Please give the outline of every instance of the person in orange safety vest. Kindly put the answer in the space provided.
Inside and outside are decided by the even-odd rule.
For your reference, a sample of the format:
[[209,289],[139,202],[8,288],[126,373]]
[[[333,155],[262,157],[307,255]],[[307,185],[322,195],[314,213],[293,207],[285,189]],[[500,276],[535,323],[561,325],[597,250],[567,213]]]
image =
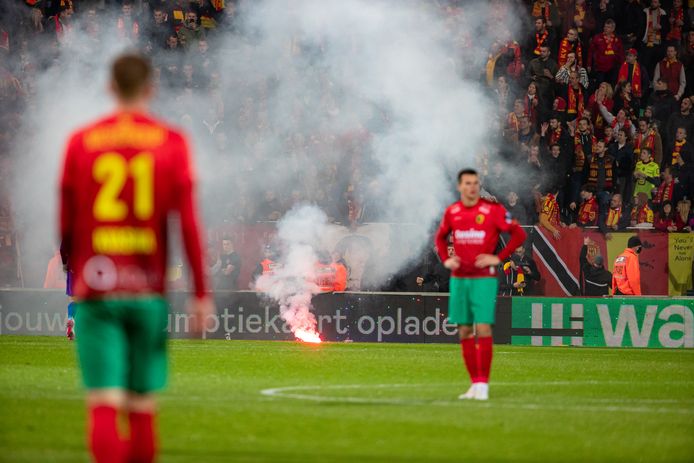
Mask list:
[[631,236],[628,241],[628,247],[616,259],[614,263],[612,281],[613,295],[641,295],[640,270],[638,256],[642,249],[642,244],[640,239],[636,236]]

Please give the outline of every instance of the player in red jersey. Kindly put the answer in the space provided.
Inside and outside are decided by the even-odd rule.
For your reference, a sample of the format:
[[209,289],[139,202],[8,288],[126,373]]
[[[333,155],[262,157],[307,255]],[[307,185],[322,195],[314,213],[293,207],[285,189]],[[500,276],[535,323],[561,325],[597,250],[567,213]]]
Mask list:
[[[70,266],[74,273],[73,292],[77,304],[76,317],[81,332],[77,340],[78,358],[87,392],[89,447],[96,463],[152,462],[156,453],[155,399],[153,393],[165,385],[167,368],[166,337],[169,307],[163,297],[167,252],[167,220],[172,211],[179,214],[184,245],[192,270],[195,294],[189,305],[191,325],[196,332],[202,331],[214,310],[212,299],[208,296],[195,205],[192,167],[185,137],[147,114],[148,104],[153,94],[150,64],[139,55],[123,55],[113,62],[111,87],[118,104],[117,112],[74,133],[69,140],[61,180],[61,228],[64,250],[70,257]],[[118,413],[127,415],[130,431],[127,439],[120,438],[117,427]]]
[[[449,206],[446,210],[436,236],[437,251],[446,268],[452,271],[451,275],[448,320],[458,326],[463,357],[473,385],[460,399],[488,400],[488,383],[492,358],[492,328],[495,318],[495,306],[498,286],[497,266],[525,241],[526,233],[501,204],[481,198],[479,176],[475,170],[465,169],[458,174],[458,190],[461,195],[461,200]],[[494,255],[501,232],[510,232],[510,239],[506,246],[498,255]],[[455,255],[449,258],[447,248],[448,236],[452,236]]]

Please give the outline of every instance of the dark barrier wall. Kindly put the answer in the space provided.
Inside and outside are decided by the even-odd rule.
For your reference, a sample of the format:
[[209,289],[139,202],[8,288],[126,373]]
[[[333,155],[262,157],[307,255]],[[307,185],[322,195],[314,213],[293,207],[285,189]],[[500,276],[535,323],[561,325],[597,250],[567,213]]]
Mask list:
[[[518,297],[497,299],[494,341],[498,344],[549,346],[640,347],[694,348],[694,298],[645,297],[633,298],[550,298]],[[314,312],[322,339],[329,341],[431,343],[457,342],[456,328],[446,322],[448,294],[390,293],[349,293],[320,294],[314,298]],[[252,292],[226,292],[216,294],[217,312],[207,338],[244,340],[293,340],[291,333],[280,317],[278,307]],[[64,335],[66,298],[60,291],[0,290],[0,334]],[[171,293],[170,300],[169,330],[173,338],[188,337],[188,320],[184,310],[187,293]]]
[[[322,339],[329,341],[382,342],[457,342],[456,327],[446,323],[448,294],[382,293],[335,293],[317,295],[313,301],[315,314]],[[218,292],[215,297],[218,311],[207,338],[245,339],[252,340],[292,340],[293,336],[280,317],[278,305],[259,297],[255,292]],[[61,291],[41,290],[0,290],[0,334],[21,334],[64,335],[67,298]],[[185,312],[186,293],[171,293],[169,299],[171,307],[169,325],[169,330],[173,338],[187,337],[188,321]],[[495,343],[511,343],[511,298],[500,298],[497,305],[497,324],[495,332]]]

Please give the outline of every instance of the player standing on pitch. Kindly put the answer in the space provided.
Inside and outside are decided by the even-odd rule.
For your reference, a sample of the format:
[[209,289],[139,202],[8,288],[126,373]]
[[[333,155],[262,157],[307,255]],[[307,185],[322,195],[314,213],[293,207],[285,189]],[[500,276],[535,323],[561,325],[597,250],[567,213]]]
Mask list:
[[[185,136],[148,115],[148,104],[153,94],[150,62],[137,55],[122,55],[112,65],[111,88],[119,106],[116,112],[74,133],[68,142],[61,182],[61,234],[74,276],[73,288],[80,335],[77,340],[77,353],[87,393],[89,447],[96,463],[151,462],[156,454],[155,409],[153,392],[165,386],[167,370],[166,335],[169,308],[163,297],[167,256],[167,220],[172,211],[179,214],[184,245],[192,270],[195,294],[189,306],[193,329],[200,332],[215,308],[207,291],[194,197],[192,166]],[[130,431],[126,439],[119,436],[116,417],[120,413],[127,415]]]
[[[448,322],[458,325],[463,358],[472,382],[468,391],[458,398],[488,400],[488,386],[492,357],[492,326],[495,320],[495,306],[498,286],[497,266],[525,241],[526,233],[501,204],[481,198],[479,176],[474,169],[464,169],[458,173],[458,190],[461,195],[461,200],[449,206],[446,210],[436,236],[437,251],[446,268],[451,269]],[[494,255],[501,232],[510,232],[510,239],[506,246],[498,255]],[[448,257],[447,244],[449,235],[452,235],[455,256]]]

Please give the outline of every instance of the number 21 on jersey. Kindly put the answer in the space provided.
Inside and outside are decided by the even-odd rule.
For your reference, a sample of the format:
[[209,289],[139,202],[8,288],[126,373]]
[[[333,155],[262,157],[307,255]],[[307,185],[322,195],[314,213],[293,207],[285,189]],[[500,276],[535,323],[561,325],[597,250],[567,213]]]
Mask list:
[[[151,218],[154,207],[154,161],[151,152],[140,152],[128,161],[122,154],[115,152],[105,152],[97,157],[93,165],[92,172],[93,179],[101,185],[93,204],[93,215],[96,220],[103,221],[121,221],[127,218],[131,208],[136,219],[145,220]],[[129,177],[133,180],[133,204],[129,205],[119,197]]]

